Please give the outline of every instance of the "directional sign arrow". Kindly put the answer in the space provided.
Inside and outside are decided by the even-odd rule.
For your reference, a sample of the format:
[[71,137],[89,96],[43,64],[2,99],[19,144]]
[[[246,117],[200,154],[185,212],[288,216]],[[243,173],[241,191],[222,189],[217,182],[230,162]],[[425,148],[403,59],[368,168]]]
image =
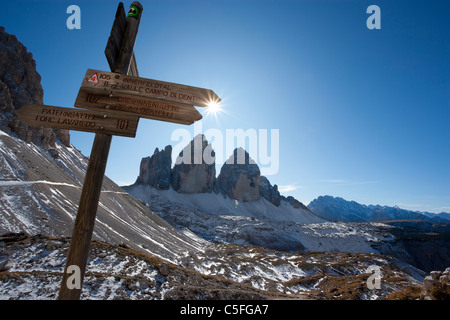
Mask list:
[[193,105],[194,106],[207,107],[212,103],[220,103],[221,99],[211,90],[178,84],[156,80],[141,78],[115,73],[89,69],[86,74],[81,87],[82,91],[101,94],[107,93],[110,94],[125,94],[142,97],[161,100]]
[[111,111],[106,112],[83,110],[71,108],[66,108],[42,105],[34,104],[22,106],[16,113],[23,122],[29,125],[79,131],[99,133],[128,137],[135,137],[139,119],[139,117],[131,114]]
[[124,112],[128,112],[144,118],[181,124],[189,125],[201,119],[202,115],[191,105],[161,100],[147,98],[143,97],[117,93],[112,94],[102,91],[98,94],[98,90],[93,91],[85,88],[81,88],[79,92],[75,103],[75,107],[82,108],[107,111],[108,110],[114,110]]

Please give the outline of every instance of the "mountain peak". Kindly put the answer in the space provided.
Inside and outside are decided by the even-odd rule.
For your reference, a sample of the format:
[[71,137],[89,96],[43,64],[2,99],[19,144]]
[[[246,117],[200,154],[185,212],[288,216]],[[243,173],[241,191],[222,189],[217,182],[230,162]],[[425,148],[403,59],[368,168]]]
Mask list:
[[173,148],[169,145],[163,150],[156,149],[152,156],[143,158],[141,162],[139,175],[134,185],[149,185],[159,190],[167,190],[171,187],[179,193],[195,194],[200,193],[219,193],[231,199],[244,202],[252,202],[263,198],[278,207],[283,199],[296,208],[308,209],[303,204],[294,198],[281,196],[277,185],[272,185],[266,177],[262,176],[259,167],[246,150],[240,147],[236,148],[221,168],[219,175],[216,177],[215,153],[211,145],[203,134],[198,134],[179,154],[173,168],[171,168],[172,160],[171,153]]
[[349,201],[339,197],[325,196],[320,196],[311,202],[308,206],[310,210],[322,217],[333,221],[356,222],[369,222],[378,221],[401,220],[418,220],[429,221],[433,219],[437,222],[445,222],[446,220],[445,215],[439,216],[435,215],[431,216],[427,213],[413,211],[402,209],[396,205],[392,207],[376,205],[367,205],[361,204],[355,201]]
[[222,167],[218,179],[218,184],[221,191],[231,199],[234,199],[240,201],[256,201],[260,199],[260,180],[261,174],[258,165],[251,159],[249,154],[242,148],[236,148],[230,157]]
[[56,140],[60,140],[65,146],[70,146],[70,139],[69,132],[65,130],[37,127],[31,127],[23,123],[17,116],[15,111],[27,104],[43,104],[43,90],[41,84],[41,78],[36,69],[36,63],[31,53],[27,51],[26,47],[18,41],[16,37],[7,33],[3,27],[0,27],[0,129],[8,134],[12,134],[25,141],[30,142],[48,149],[55,149]]
[[172,186],[177,192],[184,193],[210,193],[215,190],[217,191],[215,183],[216,174],[215,163],[215,153],[203,134],[199,134],[182,150],[177,158],[176,163],[171,173],[171,178]]
[[171,160],[172,146],[166,146],[165,149],[160,151],[156,148],[152,156],[141,159],[140,170],[139,175],[137,179],[136,184],[145,184],[150,185],[160,190],[166,190],[170,188],[171,181],[170,180],[171,164]]

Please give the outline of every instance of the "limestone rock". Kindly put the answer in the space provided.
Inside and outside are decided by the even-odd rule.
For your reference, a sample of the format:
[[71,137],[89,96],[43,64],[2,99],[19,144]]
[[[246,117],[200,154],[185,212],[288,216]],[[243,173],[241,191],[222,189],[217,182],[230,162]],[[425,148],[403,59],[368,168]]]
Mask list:
[[218,186],[220,191],[231,199],[246,202],[256,201],[260,199],[260,170],[257,164],[253,161],[245,150],[241,148],[238,148],[234,150],[233,154],[222,167],[218,179]]
[[30,142],[48,149],[54,149],[57,138],[66,146],[70,146],[70,139],[69,132],[65,130],[37,127],[30,127],[23,123],[17,116],[15,111],[27,104],[43,104],[43,90],[41,84],[41,78],[36,69],[36,63],[31,53],[29,53],[24,45],[18,41],[16,37],[5,32],[4,28],[0,26],[0,129],[9,134],[13,134],[25,141]]
[[302,209],[309,210],[304,204],[293,197],[292,196],[284,197],[286,196],[281,196],[282,200],[284,200],[291,204],[294,208],[298,208]]
[[168,276],[170,273],[170,269],[168,264],[164,263],[162,263],[159,267],[159,272],[164,276]]
[[272,186],[268,179],[264,176],[260,176],[260,184],[259,189],[261,197],[262,197],[274,204],[275,206],[279,206],[281,201],[281,196],[277,185]]
[[70,136],[69,130],[55,129],[53,129],[54,134],[55,132],[56,137],[61,143],[67,147],[71,147]]
[[172,188],[178,192],[191,194],[198,193],[209,193],[215,190],[216,177],[215,160],[215,154],[212,149],[212,145],[207,142],[204,135],[197,135],[182,151],[177,158],[176,163],[172,171]]
[[153,156],[149,157],[143,158],[140,165],[140,172],[136,182],[136,184],[143,184],[152,186],[159,190],[169,190],[171,183],[171,166],[172,162],[171,158],[172,148],[170,145],[165,147],[165,149],[160,151],[157,147],[155,150]]
[[440,271],[432,271],[431,270],[430,275],[434,281],[438,281],[440,277],[442,274],[442,272]]
[[2,272],[7,271],[13,267],[14,267],[14,261],[10,260],[12,259],[7,259],[0,262],[0,272]]
[[433,276],[426,276],[424,279],[424,286],[427,292],[429,292],[431,288],[432,288],[436,281],[431,277]]
[[448,300],[450,297],[450,285],[449,278],[450,268],[445,268],[444,272],[438,271],[431,271],[428,276],[425,277],[423,282],[425,290],[426,291],[421,294],[420,299],[425,300]]

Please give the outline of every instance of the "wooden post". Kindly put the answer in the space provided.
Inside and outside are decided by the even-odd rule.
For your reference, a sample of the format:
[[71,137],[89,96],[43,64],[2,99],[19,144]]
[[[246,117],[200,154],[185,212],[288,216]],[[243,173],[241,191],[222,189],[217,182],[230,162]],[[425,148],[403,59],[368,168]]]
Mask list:
[[[94,228],[96,215],[109,152],[112,139],[112,135],[100,134],[96,134],[94,141],[82,191],[77,215],[71,239],[70,246],[58,299],[61,300],[80,300],[81,289],[85,273],[91,240]],[[143,7],[139,2],[135,1],[131,6],[128,14],[126,31],[123,39],[121,51],[116,63],[115,69],[110,71],[118,73],[125,74],[129,71],[142,14]]]

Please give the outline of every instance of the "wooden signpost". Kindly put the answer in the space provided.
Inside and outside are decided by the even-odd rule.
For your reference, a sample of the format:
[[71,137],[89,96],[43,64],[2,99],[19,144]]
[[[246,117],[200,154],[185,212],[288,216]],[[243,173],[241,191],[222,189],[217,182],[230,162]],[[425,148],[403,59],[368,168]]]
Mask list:
[[[125,13],[124,6],[122,2],[120,2],[118,7],[112,29],[110,34],[105,51],[105,55],[109,64],[111,70],[115,70],[122,46],[123,36],[124,36],[127,24],[127,17]],[[127,73],[134,76],[139,76],[137,65],[134,53],[133,52],[132,58],[129,69]]]
[[[112,139],[112,135],[97,133],[95,137],[80,199],[79,206],[72,234],[69,251],[63,275],[59,296],[59,300],[79,300],[81,293],[81,286],[85,274],[91,240],[95,224],[95,220],[108,157]],[[112,71],[121,74],[126,74],[129,72],[143,9],[142,5],[136,1],[131,4],[123,37],[120,53]],[[75,279],[78,283],[72,283],[73,272],[75,275]]]
[[75,102],[75,107],[97,110],[115,110],[135,114],[140,117],[150,119],[188,125],[202,119],[202,115],[191,105],[148,98],[124,94],[110,94],[106,92],[96,93],[89,93],[85,91],[80,91]]
[[29,125],[34,126],[48,127],[80,131],[99,133],[135,138],[139,117],[131,114],[116,112],[107,112],[82,110],[71,108],[65,108],[34,104],[24,106],[15,112],[23,122]]
[[191,124],[203,117],[193,106],[207,107],[211,103],[218,103],[222,100],[212,91],[205,89],[149,79],[139,78],[134,52],[134,47],[139,28],[143,7],[137,0],[131,4],[127,18],[122,3],[119,5],[105,52],[109,64],[112,72],[108,72],[89,69],[84,78],[74,106],[85,109],[94,109],[88,111],[80,109],[55,107],[42,105],[27,105],[17,111],[20,118],[30,125],[92,132],[96,133],[82,191],[58,298],[62,300],[76,300],[80,298],[87,262],[106,165],[113,135],[131,137],[135,136],[140,117],[182,124]]
[[96,133],[86,173],[65,267],[59,295],[59,300],[79,300],[81,293],[81,284],[83,283],[102,185],[111,143],[113,135],[129,137],[135,137],[140,117],[162,121],[189,125],[201,119],[202,115],[193,106],[207,107],[212,103],[220,103],[221,99],[211,90],[155,80],[140,78],[134,54],[134,47],[138,32],[143,9],[141,4],[135,0],[131,5],[126,18],[123,3],[119,5],[105,52],[106,57],[112,72],[87,69],[74,106],[83,109],[65,108],[42,105],[27,105],[16,111],[24,123],[34,126],[38,126],[90,132]]
[[156,80],[141,78],[115,73],[89,69],[86,74],[81,86],[80,92],[115,95],[116,94],[125,94],[154,99],[187,104],[194,106],[208,107],[212,102],[216,103],[220,103],[221,99],[211,90],[178,84]]

